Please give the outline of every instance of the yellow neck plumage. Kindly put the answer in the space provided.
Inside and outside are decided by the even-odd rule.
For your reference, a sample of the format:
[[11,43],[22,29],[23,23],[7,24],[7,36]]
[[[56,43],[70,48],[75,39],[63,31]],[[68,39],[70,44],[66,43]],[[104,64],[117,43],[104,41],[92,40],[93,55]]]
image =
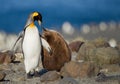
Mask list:
[[32,22],[29,26],[30,28],[34,28],[35,24],[34,26],[34,22]]

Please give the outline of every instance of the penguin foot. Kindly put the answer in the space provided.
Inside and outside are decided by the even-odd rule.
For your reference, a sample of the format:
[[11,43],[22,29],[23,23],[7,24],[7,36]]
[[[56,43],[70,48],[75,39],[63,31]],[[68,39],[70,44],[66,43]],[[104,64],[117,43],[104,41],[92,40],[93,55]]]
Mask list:
[[43,69],[39,71],[35,71],[34,73],[34,77],[39,77],[43,75],[45,73],[49,71],[45,69]]
[[27,79],[29,79],[33,78],[34,74],[27,73]]
[[35,77],[40,77],[42,75],[37,71],[35,71],[34,76]]

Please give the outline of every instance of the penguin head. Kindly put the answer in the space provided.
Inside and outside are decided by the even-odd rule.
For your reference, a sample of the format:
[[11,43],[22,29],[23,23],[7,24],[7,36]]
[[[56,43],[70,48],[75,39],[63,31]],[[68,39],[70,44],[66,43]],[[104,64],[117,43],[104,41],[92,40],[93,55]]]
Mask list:
[[33,21],[38,21],[38,24],[41,25],[42,21],[42,15],[38,12],[34,12],[33,11],[32,16]]
[[36,20],[40,26],[42,23],[42,15],[38,12],[32,12],[29,16],[25,26],[25,28],[30,25],[30,24],[35,22]]

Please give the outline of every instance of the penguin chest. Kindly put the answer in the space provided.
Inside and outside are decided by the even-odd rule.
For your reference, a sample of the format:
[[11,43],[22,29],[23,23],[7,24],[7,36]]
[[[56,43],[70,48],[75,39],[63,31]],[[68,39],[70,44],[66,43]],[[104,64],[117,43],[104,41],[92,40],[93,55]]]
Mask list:
[[24,37],[22,46],[25,59],[26,58],[30,58],[30,59],[34,58],[39,59],[40,54],[41,50],[41,45],[40,41],[39,32],[37,28],[36,27],[34,28],[27,28],[25,31],[25,36]]

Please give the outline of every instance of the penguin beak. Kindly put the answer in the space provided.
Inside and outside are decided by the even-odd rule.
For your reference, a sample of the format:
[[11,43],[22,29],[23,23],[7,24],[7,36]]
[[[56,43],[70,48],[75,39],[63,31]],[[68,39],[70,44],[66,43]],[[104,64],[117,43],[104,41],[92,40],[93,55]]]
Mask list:
[[38,19],[38,24],[41,25],[41,21],[39,20]]

